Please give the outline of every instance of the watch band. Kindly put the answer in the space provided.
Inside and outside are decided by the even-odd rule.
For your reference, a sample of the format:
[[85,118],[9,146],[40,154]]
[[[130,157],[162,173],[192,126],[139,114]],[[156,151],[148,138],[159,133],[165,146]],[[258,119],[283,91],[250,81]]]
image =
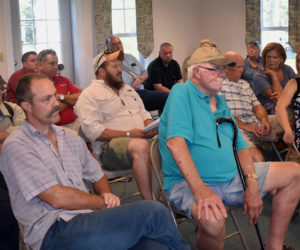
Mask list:
[[244,175],[245,180],[248,178],[252,178],[256,180],[257,180],[258,177],[257,177],[256,173],[251,173]]
[[62,102],[65,98],[65,95],[64,94],[60,94],[60,99]]

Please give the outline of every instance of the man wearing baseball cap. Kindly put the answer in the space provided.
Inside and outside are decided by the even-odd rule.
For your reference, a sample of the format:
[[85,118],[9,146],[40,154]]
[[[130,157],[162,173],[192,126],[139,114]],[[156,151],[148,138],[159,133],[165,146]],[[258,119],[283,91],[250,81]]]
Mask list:
[[223,56],[212,42],[205,40],[201,45],[192,55],[189,61],[189,71],[192,75],[186,83],[174,86],[169,96],[160,120],[159,135],[159,145],[162,158],[162,170],[164,174],[164,189],[171,204],[179,210],[185,212],[187,216],[195,220],[198,226],[197,243],[199,249],[222,249],[224,245],[225,225],[227,214],[224,204],[229,205],[244,205],[244,214],[249,213],[249,224],[256,223],[263,209],[263,203],[261,197],[267,192],[273,189],[277,189],[273,202],[270,234],[266,244],[266,249],[283,249],[284,237],[289,223],[299,199],[300,193],[300,169],[298,164],[289,162],[271,163],[262,162],[253,164],[246,143],[238,130],[236,148],[247,187],[244,192],[238,173],[232,146],[233,142],[234,130],[231,124],[223,123],[216,126],[217,117],[229,117],[235,122],[225,100],[216,94],[221,88],[224,75],[224,66],[232,63]]
[[150,115],[145,109],[142,101],[137,93],[129,86],[125,85],[122,79],[122,74],[121,61],[124,55],[122,51],[114,52],[107,50],[94,57],[94,71],[97,79],[92,82],[81,94],[76,104],[76,108],[81,128],[86,137],[92,142],[94,152],[103,164],[103,167],[108,170],[122,170],[132,168],[139,189],[143,199],[153,199],[152,194],[150,152],[149,142],[145,139],[150,138],[155,134],[147,133],[144,129],[146,126],[153,122]]

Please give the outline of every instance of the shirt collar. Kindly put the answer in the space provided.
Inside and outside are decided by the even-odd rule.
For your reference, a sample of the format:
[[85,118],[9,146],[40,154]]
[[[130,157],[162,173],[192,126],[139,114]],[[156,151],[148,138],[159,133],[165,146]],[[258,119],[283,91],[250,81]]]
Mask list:
[[[204,100],[210,100],[210,96],[202,92],[192,81],[188,80],[187,80],[186,84],[195,91],[200,98]],[[216,113],[217,112],[222,112],[224,111],[226,107],[226,103],[225,99],[217,94],[216,95],[217,102],[218,104]]]
[[[36,136],[44,136],[26,120],[24,120],[23,125],[24,130],[33,137]],[[55,125],[53,123],[50,127],[57,137],[58,136],[64,136],[65,134],[65,130],[61,128],[59,128]]]

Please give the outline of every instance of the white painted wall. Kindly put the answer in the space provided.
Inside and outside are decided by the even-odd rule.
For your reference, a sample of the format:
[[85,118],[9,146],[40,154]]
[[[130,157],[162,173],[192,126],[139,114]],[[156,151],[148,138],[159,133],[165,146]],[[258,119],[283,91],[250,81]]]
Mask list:
[[210,39],[215,42],[218,48],[223,52],[230,50],[234,50],[240,53],[244,56],[246,52],[245,42],[245,1],[237,0],[225,0],[227,1],[213,0],[208,1],[202,0],[153,0],[154,46],[154,50],[149,59],[150,61],[157,57],[161,42],[170,42],[174,48],[174,58],[181,65],[186,57],[190,56],[195,49],[198,48],[202,39]]
[[[227,1],[213,0],[208,1],[202,0],[153,0],[154,44],[154,52],[150,55],[148,63],[158,56],[159,47],[162,42],[170,42],[174,47],[174,57],[181,65],[185,58],[191,54],[200,44],[200,40],[205,39],[212,39],[223,53],[229,50],[235,50],[244,56],[246,52],[246,48],[244,43],[245,37],[245,1],[239,0],[225,0]],[[92,61],[96,51],[95,46],[93,12],[93,0],[71,0],[72,17],[74,22],[72,27],[74,44],[73,45],[75,76],[75,83],[79,85],[83,88],[87,86],[94,77],[92,69]],[[9,1],[5,0],[0,0],[0,51],[5,51],[6,61],[0,63],[0,73],[7,81],[7,76],[13,73],[13,58],[10,21]]]
[[13,47],[12,44],[12,37],[10,7],[10,1],[4,0],[0,0],[0,52],[2,52],[4,56],[4,62],[0,61],[0,74],[3,78],[6,82],[7,81],[9,77],[14,70]]

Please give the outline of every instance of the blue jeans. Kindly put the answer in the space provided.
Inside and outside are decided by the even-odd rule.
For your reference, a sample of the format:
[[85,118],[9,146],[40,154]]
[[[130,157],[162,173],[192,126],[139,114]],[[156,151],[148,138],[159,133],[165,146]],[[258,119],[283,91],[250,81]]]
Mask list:
[[173,249],[190,249],[190,247],[180,234],[175,224],[172,219],[169,211],[161,203],[150,201],[137,201],[114,208],[100,210],[90,213],[77,215],[74,218],[67,222],[59,220],[51,226],[43,240],[41,250],[61,249],[84,250],[89,249],[94,250],[98,249],[105,250],[107,249],[112,250],[141,249],[146,250],[154,249],[158,250]]

